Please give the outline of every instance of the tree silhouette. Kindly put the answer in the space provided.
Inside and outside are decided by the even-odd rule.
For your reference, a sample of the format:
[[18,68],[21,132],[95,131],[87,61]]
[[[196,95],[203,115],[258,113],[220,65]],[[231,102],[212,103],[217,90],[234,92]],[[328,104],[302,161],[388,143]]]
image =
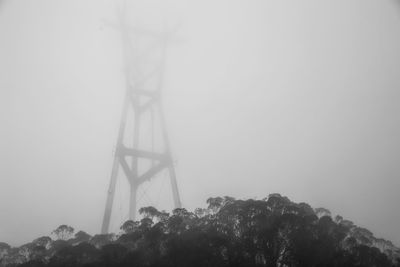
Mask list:
[[66,225],[61,225],[55,229],[52,233],[53,234],[58,238],[56,239],[62,240],[66,240],[70,238],[73,234],[74,232],[74,228],[70,226]]
[[279,266],[304,267],[400,267],[400,250],[389,241],[377,238],[368,230],[357,226],[337,215],[333,220],[330,213],[324,208],[314,209],[306,203],[295,203],[280,194],[271,194],[262,200],[236,200],[231,197],[217,197],[206,200],[209,207],[196,209],[194,213],[182,208],[173,210],[171,214],[159,211],[153,207],[146,207],[139,209],[143,217],[140,221],[126,221],[121,227],[121,235],[117,237],[113,234],[92,236],[80,230],[72,239],[73,228],[63,225],[53,232],[59,238],[54,242],[48,237],[41,237],[18,248],[11,248],[6,244],[0,242],[0,252],[3,257],[0,266],[47,266],[51,267],[94,266],[184,267],[188,266],[233,267]]

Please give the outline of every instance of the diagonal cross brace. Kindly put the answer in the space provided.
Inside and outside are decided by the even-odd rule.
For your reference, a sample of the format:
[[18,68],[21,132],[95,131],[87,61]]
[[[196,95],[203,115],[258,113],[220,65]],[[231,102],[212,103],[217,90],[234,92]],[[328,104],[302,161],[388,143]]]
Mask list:
[[119,161],[120,161],[121,166],[129,182],[132,184],[138,185],[148,180],[168,166],[168,165],[167,161],[161,161],[141,175],[137,177],[134,173],[130,168],[125,159],[125,158],[121,157]]

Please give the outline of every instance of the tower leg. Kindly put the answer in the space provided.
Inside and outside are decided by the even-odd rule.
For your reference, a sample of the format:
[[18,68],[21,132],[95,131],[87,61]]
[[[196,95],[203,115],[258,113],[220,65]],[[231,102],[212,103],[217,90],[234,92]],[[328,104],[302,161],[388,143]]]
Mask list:
[[[170,176],[170,180],[172,189],[173,199],[175,208],[181,208],[181,204],[179,192],[176,178],[176,174],[174,166],[172,160],[169,167],[168,166]],[[158,105],[158,112],[160,119],[162,132],[165,146],[166,150],[166,154],[171,155],[169,140],[166,128],[166,125],[161,102],[159,102]]]
[[[106,234],[109,232],[109,228],[114,198],[116,183],[118,175],[119,165],[119,156],[116,151],[114,158],[111,174],[110,182],[107,197],[105,211],[102,224],[101,231],[102,234]],[[126,120],[129,103],[128,95],[126,92],[123,109],[122,110],[120,126],[118,137],[117,147],[119,147],[123,139]]]
[[171,165],[169,168],[170,179],[171,183],[173,198],[175,208],[181,208],[181,204],[178,187],[176,177],[175,169],[173,165],[172,164],[174,163],[171,163]]
[[110,221],[112,209],[114,198],[116,184],[117,176],[118,176],[119,162],[117,157],[114,158],[114,159],[111,176],[108,192],[107,197],[105,211],[102,225],[101,232],[103,234],[107,234],[109,230]]

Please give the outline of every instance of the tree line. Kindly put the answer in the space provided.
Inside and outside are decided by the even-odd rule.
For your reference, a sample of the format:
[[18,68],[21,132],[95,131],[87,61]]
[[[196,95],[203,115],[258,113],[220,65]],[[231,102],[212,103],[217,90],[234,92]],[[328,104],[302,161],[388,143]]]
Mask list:
[[143,218],[139,221],[127,221],[122,225],[120,234],[96,235],[92,236],[82,231],[75,232],[71,226],[61,225],[52,232],[54,239],[48,236],[40,237],[27,244],[14,248],[5,243],[0,243],[0,266],[49,267],[97,266],[104,267],[118,266],[159,267],[232,267],[247,266],[306,267],[400,267],[400,250],[389,241],[377,238],[368,230],[357,226],[339,216],[332,217],[328,209],[320,208],[314,209],[306,203],[294,203],[287,198],[278,194],[272,194],[261,200],[237,200],[231,197],[216,197],[207,199],[208,208],[197,208],[192,212],[182,208],[173,210],[171,214],[158,210],[153,207],[143,207],[139,211]]

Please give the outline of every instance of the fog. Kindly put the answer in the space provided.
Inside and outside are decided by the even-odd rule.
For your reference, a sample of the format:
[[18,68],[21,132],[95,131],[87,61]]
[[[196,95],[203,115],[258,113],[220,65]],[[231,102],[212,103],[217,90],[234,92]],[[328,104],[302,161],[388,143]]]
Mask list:
[[[377,236],[392,240],[396,245],[400,245],[400,214],[397,207],[400,202],[400,104],[400,7],[397,1],[368,0],[240,1],[225,0],[213,1],[131,1],[126,4],[130,23],[145,27],[161,21],[166,29],[177,28],[168,44],[163,89],[165,113],[183,206],[189,209],[205,205],[207,197],[228,195],[238,198],[262,198],[273,192],[278,192],[297,202],[306,202],[315,207],[324,207],[372,231]],[[92,0],[56,1],[52,0],[10,1],[2,0],[0,5],[0,240],[16,246],[42,235],[47,235],[60,224],[67,224],[92,234],[100,231],[125,89],[121,40],[119,31],[114,27],[121,2]]]

